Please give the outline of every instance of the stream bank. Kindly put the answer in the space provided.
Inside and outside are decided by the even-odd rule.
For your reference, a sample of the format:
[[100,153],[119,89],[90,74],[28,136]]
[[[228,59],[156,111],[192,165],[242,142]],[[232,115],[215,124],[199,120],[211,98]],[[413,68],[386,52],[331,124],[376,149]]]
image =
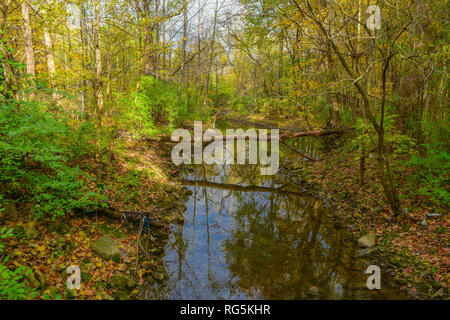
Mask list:
[[[426,208],[408,199],[408,195],[405,189],[404,179],[401,179],[399,189],[404,199],[404,204],[408,209],[402,216],[395,218],[385,200],[382,189],[377,177],[375,163],[369,159],[366,170],[366,179],[368,183],[362,188],[359,184],[359,168],[356,160],[358,155],[353,152],[344,152],[335,147],[335,143],[341,144],[347,137],[336,138],[320,138],[324,146],[321,161],[311,161],[300,159],[284,164],[284,169],[299,181],[306,181],[308,188],[327,202],[332,210],[336,221],[347,230],[352,239],[356,242],[363,236],[370,233],[376,235],[376,244],[364,254],[381,267],[384,274],[388,274],[396,282],[392,284],[402,291],[417,299],[448,299],[448,291],[450,284],[448,273],[450,265],[448,244],[448,233],[442,230],[448,230],[449,223],[444,211],[440,211],[439,208]],[[424,234],[433,234],[430,238]]]
[[[147,224],[144,219],[141,224],[125,220],[126,215],[116,218],[103,214],[104,208],[86,208],[58,218],[55,222],[46,218],[36,219],[30,212],[33,204],[16,199],[2,200],[4,209],[0,217],[1,224],[12,230],[12,235],[4,240],[4,255],[11,256],[5,265],[12,269],[24,266],[31,272],[24,280],[36,293],[34,299],[138,299],[140,285],[148,278],[162,279],[164,275],[161,259],[164,245],[168,242],[168,225],[183,223],[184,202],[188,196],[186,189],[180,185],[180,170],[172,165],[170,158],[171,146],[157,145],[124,139],[120,148],[113,156],[107,166],[87,159],[79,165],[91,173],[97,183],[90,186],[104,196],[104,207],[113,208],[118,212],[145,212],[146,216],[162,222],[162,228]],[[66,282],[69,276],[66,269],[70,266],[79,266],[81,273],[81,286],[79,290],[67,288]]]
[[[416,174],[402,163],[407,163],[407,159],[397,159],[398,171],[403,173],[397,179],[404,212],[400,217],[395,218],[386,202],[376,172],[375,157],[370,155],[366,162],[366,183],[362,188],[359,184],[359,165],[357,152],[343,148],[347,141],[353,139],[353,134],[350,130],[345,135],[313,138],[313,142],[302,143],[300,139],[291,141],[291,146],[322,161],[311,161],[298,156],[283,162],[280,168],[281,175],[287,175],[292,183],[318,196],[331,209],[333,218],[337,224],[346,230],[356,244],[362,236],[375,234],[376,245],[372,248],[363,250],[364,255],[382,268],[384,274],[393,280],[393,285],[413,298],[424,299],[449,299],[448,290],[450,286],[450,264],[448,207],[438,207],[426,205],[427,200],[417,196],[407,183],[407,176]],[[301,121],[286,121],[276,118],[269,120],[262,113],[238,118],[231,112],[224,115],[226,121],[244,127],[253,126],[262,120],[264,128],[278,128],[282,131],[297,131],[305,124]]]

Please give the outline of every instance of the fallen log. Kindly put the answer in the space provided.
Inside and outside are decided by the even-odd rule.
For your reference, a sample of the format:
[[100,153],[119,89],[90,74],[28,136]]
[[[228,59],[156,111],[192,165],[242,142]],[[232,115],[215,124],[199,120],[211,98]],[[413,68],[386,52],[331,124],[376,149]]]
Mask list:
[[319,161],[319,159],[315,159],[305,154],[294,148],[286,143],[285,144],[282,140],[281,142],[282,144],[287,147],[291,150],[298,154],[304,158],[308,159],[312,161]]
[[197,186],[208,187],[218,189],[237,191],[244,192],[267,192],[271,193],[291,195],[300,196],[311,196],[309,192],[305,190],[306,191],[290,191],[284,189],[285,185],[278,188],[269,187],[253,186],[245,186],[233,184],[228,184],[218,183],[202,180],[184,180],[183,183],[190,186]]
[[145,217],[150,225],[151,226],[159,228],[166,228],[169,226],[160,220],[153,217],[150,212],[128,211],[122,211],[111,208],[99,208],[95,210],[98,214],[107,216],[112,218],[119,219],[125,218],[127,221],[132,222],[139,223]]
[[289,133],[281,134],[280,136],[280,140],[284,140],[284,139],[301,137],[310,136],[325,136],[329,135],[342,134],[348,131],[350,129],[346,127],[343,128],[337,129],[332,129],[324,130],[326,129],[311,131],[302,131],[294,133]]
[[[292,138],[312,136],[313,137],[332,135],[342,134],[348,131],[350,128],[343,128],[339,129],[322,130],[306,131],[302,131],[294,133],[288,133],[280,134],[278,138],[279,141]],[[249,140],[266,141],[270,141],[273,139],[269,133],[266,137],[260,137],[256,134],[255,136],[250,136],[243,134],[245,135],[235,135],[233,140]],[[145,138],[141,140],[147,142],[166,143],[178,143],[182,141],[181,139],[178,141],[173,141],[170,136],[162,136],[154,138]],[[202,134],[202,138],[191,137],[190,143],[202,142],[203,143],[210,143],[216,140],[226,141],[227,136],[221,135],[223,136],[212,137],[208,139],[204,139]]]

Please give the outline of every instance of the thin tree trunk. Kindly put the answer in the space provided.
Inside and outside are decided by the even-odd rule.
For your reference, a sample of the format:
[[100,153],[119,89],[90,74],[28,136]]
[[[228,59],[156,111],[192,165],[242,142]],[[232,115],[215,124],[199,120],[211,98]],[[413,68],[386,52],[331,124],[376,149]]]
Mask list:
[[25,47],[26,65],[27,69],[27,73],[35,77],[35,64],[33,48],[32,39],[32,32],[30,24],[29,7],[27,1],[22,1],[22,14],[24,31]]
[[[390,60],[394,54],[389,55],[385,58],[385,62],[383,74],[383,97],[380,115],[380,123],[378,123],[376,118],[370,107],[369,96],[367,90],[362,86],[360,77],[357,76],[349,66],[344,56],[330,34],[324,26],[321,20],[316,16],[309,0],[306,1],[308,13],[326,38],[336,54],[342,66],[349,77],[353,80],[353,84],[361,95],[363,111],[377,133],[378,137],[377,146],[377,153],[378,171],[379,177],[382,183],[384,192],[388,202],[393,210],[394,214],[400,214],[400,204],[398,198],[397,191],[393,183],[393,179],[389,169],[386,174],[384,170],[389,168],[389,164],[384,155],[384,128],[383,130],[384,117],[386,74]],[[299,11],[303,13],[305,10],[294,1]]]
[[[16,71],[13,65],[12,65],[7,61],[12,61],[14,60],[9,50],[5,39],[0,38],[0,53],[2,57],[3,76],[5,85],[2,88],[2,93],[5,98],[9,99],[16,98],[18,101],[18,85],[16,75]],[[8,15],[9,8],[11,4],[11,0],[6,0],[0,6],[0,31],[4,34]],[[0,76],[0,80],[3,81],[1,74]]]
[[[24,0],[21,8],[22,10],[23,26],[25,45],[25,58],[26,62],[27,74],[31,75],[33,79],[35,75],[35,64],[33,48],[32,37],[32,32],[30,24],[29,7],[28,3]],[[32,89],[30,93],[31,98],[35,96],[35,92],[32,85]]]
[[208,93],[208,89],[211,71],[213,60],[213,59],[215,52],[214,48],[216,31],[217,22],[218,14],[218,0],[216,0],[215,7],[214,19],[213,28],[212,38],[210,48],[210,59],[208,63],[207,73],[205,79],[204,98],[202,112],[203,117],[205,114],[205,110],[207,102]]
[[95,63],[95,70],[96,74],[95,81],[95,93],[97,105],[97,114],[101,120],[101,116],[104,110],[104,104],[102,90],[102,76],[103,72],[102,67],[102,57],[100,43],[100,34],[101,12],[100,8],[101,4],[101,0],[97,0],[96,7],[96,19],[94,29]]
[[178,95],[182,94],[181,93],[181,86],[186,83],[187,70],[186,60],[186,56],[187,34],[187,25],[188,21],[187,10],[187,1],[184,2],[183,13],[183,25],[182,46],[181,51],[182,49],[182,73],[179,79]]
[[162,24],[162,68],[163,72],[162,77],[163,80],[167,80],[166,55],[166,0],[163,0],[162,5],[162,15],[163,19]]
[[[54,48],[53,40],[51,36],[51,35],[45,27],[44,29],[44,42],[46,49],[47,63],[47,67],[50,78],[50,82],[53,90],[58,90],[56,89],[54,81],[56,70],[54,58],[54,51],[53,46]],[[52,93],[52,97],[54,101],[56,101],[57,105],[60,105],[60,101],[59,101],[61,97],[60,95],[53,91]]]
[[153,66],[153,70],[155,77],[160,78],[159,61],[160,52],[159,54],[160,47],[159,49],[160,40],[160,36],[159,7],[160,3],[159,0],[155,0],[155,17],[156,21],[155,26],[155,34],[153,44],[154,42]]

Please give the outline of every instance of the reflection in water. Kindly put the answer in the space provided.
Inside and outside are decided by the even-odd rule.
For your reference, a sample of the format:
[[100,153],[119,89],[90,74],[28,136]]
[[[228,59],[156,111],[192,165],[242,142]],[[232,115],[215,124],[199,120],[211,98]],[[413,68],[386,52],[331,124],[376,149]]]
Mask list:
[[[327,209],[323,207],[321,201],[309,196],[298,194],[293,190],[284,193],[281,188],[284,184],[280,177],[260,176],[258,166],[222,165],[196,166],[186,179],[198,182],[188,184],[193,194],[186,204],[185,223],[183,227],[174,227],[170,241],[166,248],[164,260],[169,279],[162,283],[154,284],[148,297],[160,299],[346,299],[397,298],[397,294],[385,286],[380,290],[368,290],[365,284],[367,276],[363,274],[368,265],[356,257],[357,249],[347,237],[344,230],[337,229]],[[233,188],[233,185],[265,187],[261,188]]]

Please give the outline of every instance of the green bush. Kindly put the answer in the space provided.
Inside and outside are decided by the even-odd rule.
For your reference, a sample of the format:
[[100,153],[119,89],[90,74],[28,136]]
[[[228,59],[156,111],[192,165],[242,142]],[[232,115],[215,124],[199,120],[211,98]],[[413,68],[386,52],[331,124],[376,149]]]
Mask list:
[[[70,166],[75,158],[86,152],[87,147],[82,148],[79,143],[74,142],[75,132],[67,123],[67,119],[61,116],[57,118],[50,113],[44,111],[42,106],[35,102],[11,102],[0,103],[0,185],[12,195],[21,195],[25,200],[33,203],[32,212],[39,217],[47,215],[54,219],[58,216],[71,212],[74,208],[81,208],[98,203],[99,195],[87,189],[88,177],[80,168]],[[83,141],[79,137],[77,141]]]
[[37,294],[35,290],[31,289],[23,280],[31,273],[31,270],[26,268],[22,266],[14,270],[9,269],[3,264],[7,261],[7,257],[3,262],[0,262],[0,300],[22,300],[32,298]]
[[[7,262],[8,256],[0,261],[0,300],[20,300],[33,297],[37,294],[22,280],[30,274],[31,270],[27,270],[24,266],[22,266],[14,270],[10,270],[3,264]],[[4,226],[0,231],[0,253],[4,252],[3,251],[3,245],[2,240],[13,235],[12,229],[8,229]],[[0,193],[0,216],[3,209],[1,206],[1,201],[3,197]]]
[[448,206],[450,199],[448,188],[450,181],[448,173],[450,169],[449,138],[450,131],[449,127],[444,120],[444,124],[439,125],[439,123],[431,122],[423,122],[424,133],[424,137],[428,142],[422,145],[425,149],[425,156],[413,155],[407,165],[413,167],[416,174],[412,175],[408,177],[411,190],[414,190],[420,194],[429,198],[434,203],[439,205],[443,204]]
[[[181,88],[180,93],[177,85],[165,82],[150,76],[145,76],[140,79],[139,89],[131,94],[128,100],[124,102],[123,126],[137,136],[153,136],[161,132],[169,133],[174,127],[187,120],[200,119],[200,112],[201,108],[196,108],[193,102],[194,95],[185,88]],[[206,113],[204,116],[208,115],[209,107]]]

